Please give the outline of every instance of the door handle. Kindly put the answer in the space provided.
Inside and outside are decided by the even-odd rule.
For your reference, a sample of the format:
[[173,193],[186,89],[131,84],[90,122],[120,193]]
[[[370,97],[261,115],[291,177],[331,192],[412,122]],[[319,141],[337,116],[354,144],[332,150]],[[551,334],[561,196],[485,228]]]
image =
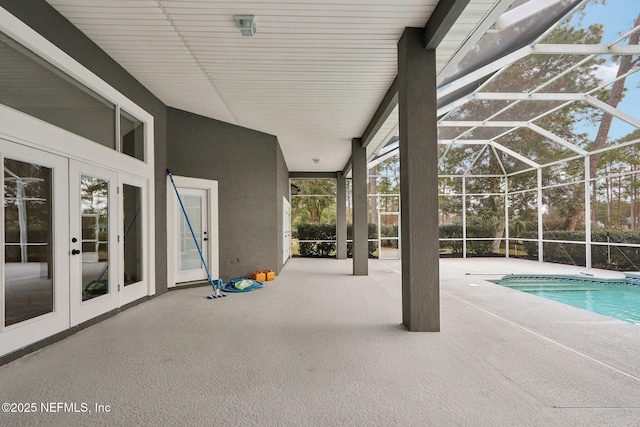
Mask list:
[[208,237],[207,239],[206,237],[202,240],[207,241],[208,241]]
[[81,251],[76,249],[73,249],[71,252],[72,255],[77,255],[81,253]]

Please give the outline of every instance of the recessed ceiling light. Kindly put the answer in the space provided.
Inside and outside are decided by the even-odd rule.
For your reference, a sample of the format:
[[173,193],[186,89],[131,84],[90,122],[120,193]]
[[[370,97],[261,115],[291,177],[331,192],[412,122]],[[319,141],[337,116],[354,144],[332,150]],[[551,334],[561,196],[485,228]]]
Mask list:
[[236,15],[235,18],[237,28],[239,29],[242,36],[254,36],[256,32],[256,28],[255,17],[254,15]]

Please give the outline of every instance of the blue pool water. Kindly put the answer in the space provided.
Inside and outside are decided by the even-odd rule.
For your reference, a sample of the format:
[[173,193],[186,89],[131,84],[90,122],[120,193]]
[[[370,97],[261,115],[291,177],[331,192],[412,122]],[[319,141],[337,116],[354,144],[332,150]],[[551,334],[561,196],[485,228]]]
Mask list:
[[629,285],[621,281],[598,281],[581,280],[577,278],[563,277],[519,277],[515,275],[510,275],[502,278],[498,283],[504,286],[584,309],[631,323],[640,324],[640,286]]

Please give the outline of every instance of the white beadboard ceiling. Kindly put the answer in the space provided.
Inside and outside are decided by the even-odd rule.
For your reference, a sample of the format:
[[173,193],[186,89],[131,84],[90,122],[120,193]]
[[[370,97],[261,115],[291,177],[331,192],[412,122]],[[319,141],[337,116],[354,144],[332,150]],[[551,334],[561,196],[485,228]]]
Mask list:
[[[350,157],[352,137],[360,137],[397,73],[397,43],[405,27],[421,27],[425,25],[439,0],[257,0],[251,1],[191,0],[47,0],[50,4],[82,31],[166,104],[173,107],[278,136],[289,171],[341,171]],[[500,0],[472,0],[437,52],[438,70],[449,69],[451,60]],[[242,37],[235,25],[234,15],[256,15],[257,31],[255,37]],[[316,165],[312,158],[320,158]]]

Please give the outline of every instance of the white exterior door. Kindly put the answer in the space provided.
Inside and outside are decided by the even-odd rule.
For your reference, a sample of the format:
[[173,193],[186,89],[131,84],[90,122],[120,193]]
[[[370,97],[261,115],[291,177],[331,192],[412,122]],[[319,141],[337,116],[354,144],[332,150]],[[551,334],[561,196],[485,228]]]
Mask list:
[[212,279],[219,279],[218,262],[218,233],[217,200],[217,181],[173,176],[185,211],[181,206],[172,184],[168,181],[167,197],[168,203],[168,270],[169,286],[197,281],[208,280],[207,271],[201,259],[204,259]]

